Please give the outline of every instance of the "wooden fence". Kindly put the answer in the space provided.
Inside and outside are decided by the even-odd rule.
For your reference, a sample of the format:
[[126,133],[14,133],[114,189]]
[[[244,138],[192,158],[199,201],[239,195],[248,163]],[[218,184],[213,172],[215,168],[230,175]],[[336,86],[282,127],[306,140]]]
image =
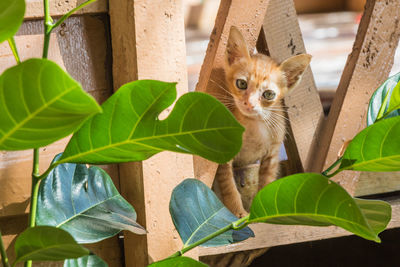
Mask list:
[[[182,1],[159,1],[99,0],[63,23],[54,33],[51,40],[49,58],[60,64],[101,103],[124,83],[138,79],[154,79],[178,82],[178,95],[187,92],[187,78],[183,5]],[[368,0],[358,31],[352,52],[349,57],[328,118],[324,120],[322,107],[311,70],[307,71],[300,86],[284,101],[289,109],[288,115],[290,122],[286,147],[292,172],[320,171],[334,161],[341,146],[365,126],[365,118],[368,99],[377,86],[386,79],[393,63],[393,58],[400,36],[399,18],[400,0]],[[143,237],[125,232],[123,238],[115,237],[89,247],[112,266],[144,266],[150,262],[164,258],[182,247],[181,241],[168,212],[168,204],[172,189],[186,177],[196,177],[211,185],[217,165],[196,157],[168,152],[164,152],[142,162],[103,166],[113,179],[120,192],[136,209],[139,223],[145,227],[149,233]],[[213,89],[210,79],[221,79],[215,70],[222,65],[225,46],[230,26],[234,25],[241,29],[251,49],[255,48],[280,61],[299,53],[304,53],[305,49],[292,0],[222,0],[201,71],[197,91],[207,92]],[[30,191],[31,151],[0,152],[0,224],[8,251],[12,256],[15,237],[26,227]],[[257,236],[244,242],[223,247],[196,249],[188,254],[195,258],[203,256],[348,235],[349,233],[336,227],[317,228],[313,227],[268,225],[251,226]],[[42,0],[27,0],[26,20],[15,39],[22,58],[41,57],[42,30]],[[55,154],[63,151],[67,138],[41,149],[41,172],[47,167]],[[52,0],[51,16],[59,16],[83,1]],[[353,172],[345,172],[336,180],[352,194],[355,190],[360,174]],[[0,72],[15,63],[7,44],[3,42],[0,46]],[[393,216],[389,228],[400,226],[400,201],[392,200]]]

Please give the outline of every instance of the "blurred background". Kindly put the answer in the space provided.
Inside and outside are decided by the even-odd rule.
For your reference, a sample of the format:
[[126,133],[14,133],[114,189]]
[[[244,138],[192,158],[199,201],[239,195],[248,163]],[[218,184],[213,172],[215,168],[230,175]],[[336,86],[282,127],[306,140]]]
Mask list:
[[[317,0],[294,0],[298,16],[299,22],[307,52],[313,56],[311,63],[311,67],[314,75],[315,81],[321,97],[325,111],[328,111],[348,56],[351,51],[365,4],[365,0],[331,0],[327,1]],[[207,47],[210,34],[214,26],[215,19],[219,6],[220,0],[185,0],[185,14],[186,36],[187,58],[189,77],[189,89],[194,90]],[[395,59],[391,75],[400,71],[400,49],[398,48],[396,52]]]

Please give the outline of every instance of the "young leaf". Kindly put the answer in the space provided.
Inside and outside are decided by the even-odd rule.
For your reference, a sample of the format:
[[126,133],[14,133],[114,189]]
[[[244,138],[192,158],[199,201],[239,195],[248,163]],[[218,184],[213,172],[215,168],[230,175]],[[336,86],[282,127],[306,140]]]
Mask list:
[[376,172],[389,171],[400,171],[400,142],[398,141],[400,134],[400,116],[387,119],[378,122],[366,128],[357,134],[355,138],[350,143],[343,156],[339,170],[347,170],[370,171]]
[[[123,230],[127,230],[139,234],[145,234],[146,232],[140,225],[136,223],[136,214],[133,208],[118,192],[111,179],[105,171],[95,166],[88,169],[84,164],[61,164],[51,171],[47,178],[43,180],[40,186],[36,221],[37,225],[49,225],[66,230],[80,243],[93,243],[111,237]],[[61,156],[59,155],[54,159],[56,160]]]
[[63,267],[108,267],[108,264],[105,262],[99,257],[93,254],[90,255],[74,259],[68,259],[64,261],[64,263]]
[[36,148],[47,145],[55,141],[68,135],[79,127],[83,121],[93,114],[100,112],[100,108],[94,99],[82,90],[81,86],[75,81],[56,64],[48,60],[42,59],[31,59],[5,71],[0,77],[0,150],[18,150]]
[[10,38],[17,32],[23,21],[25,10],[25,0],[1,0],[0,3],[0,43]]
[[15,244],[16,262],[31,260],[38,261],[57,261],[72,258],[77,258],[89,254],[88,250],[77,243],[69,233],[61,229],[49,226],[36,226],[25,230],[17,239]]
[[178,256],[180,257],[168,258],[166,259],[161,261],[155,262],[149,265],[148,267],[190,267],[205,267],[209,266],[205,264],[187,257],[182,256]]
[[374,217],[378,222],[372,227],[368,222],[373,219],[370,215],[374,209],[381,206],[377,205],[370,209],[365,208],[369,217],[368,221],[358,205],[361,201],[355,200],[340,186],[320,174],[312,173],[303,173],[289,176],[278,180],[264,187],[254,198],[251,208],[249,222],[263,222],[276,224],[299,225],[322,226],[336,225],[364,238],[372,241],[381,242],[377,235],[387,223],[387,218],[390,218],[390,210],[385,209],[377,211],[384,213],[385,216],[380,216]]
[[[186,179],[173,190],[170,202],[170,211],[173,222],[184,243],[184,247],[186,247],[226,226],[238,220],[221,202],[215,195],[211,189],[198,180],[194,179]],[[221,246],[242,241],[250,237],[254,237],[254,234],[250,228],[246,227],[236,231],[230,230],[202,244],[201,246],[211,247],[212,246]]]
[[369,126],[376,122],[377,119],[381,119],[383,117],[392,117],[400,115],[400,90],[399,86],[400,78],[400,73],[398,73],[386,80],[373,94],[370,100],[367,115],[367,125]]
[[241,135],[244,129],[224,106],[214,98],[206,94],[194,92],[186,94],[179,98],[168,118],[160,121],[158,117],[161,112],[173,103],[176,97],[175,83],[169,83],[147,80],[142,80],[129,83],[124,85],[102,105],[104,112],[95,116],[85,123],[78,132],[74,134],[61,158],[61,162],[90,163],[94,164],[123,162],[144,160],[157,153],[166,150],[184,153],[196,154],[219,163],[228,162],[241,148]]

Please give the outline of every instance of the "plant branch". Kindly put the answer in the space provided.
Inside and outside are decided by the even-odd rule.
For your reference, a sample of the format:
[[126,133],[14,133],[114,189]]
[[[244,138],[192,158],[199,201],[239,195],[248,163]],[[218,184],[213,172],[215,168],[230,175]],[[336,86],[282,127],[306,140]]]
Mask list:
[[41,180],[47,177],[50,172],[57,166],[60,164],[57,162],[53,162],[43,174],[39,175],[38,175],[35,177],[39,180]]
[[16,59],[17,64],[20,64],[21,63],[19,55],[17,49],[14,37],[12,37],[8,39],[8,43],[11,49],[15,59]]
[[53,26],[52,24],[51,30],[57,27],[62,23],[69,17],[74,13],[79,10],[92,3],[93,2],[97,1],[95,0],[89,0],[81,4],[67,13],[62,16]]
[[339,172],[338,170],[334,172],[335,173],[329,175],[328,173],[333,169],[340,163],[341,163],[342,159],[342,157],[339,157],[335,162],[324,171],[322,172],[322,176],[323,175],[329,178],[335,175]]
[[2,261],[3,266],[6,267],[10,267],[9,261],[7,256],[5,248],[2,237],[1,230],[0,233],[0,250]]
[[50,36],[53,26],[53,21],[50,15],[49,2],[49,0],[43,0],[44,8],[44,42],[42,58],[47,58],[48,54],[49,44],[50,40]]
[[229,230],[238,230],[246,226],[246,222],[249,218],[249,214],[248,216],[242,218],[237,221],[233,222],[230,224],[207,236],[199,240],[188,246],[184,246],[181,250],[176,252],[169,257],[170,258],[181,256],[188,251],[212,239],[213,238],[218,236]]

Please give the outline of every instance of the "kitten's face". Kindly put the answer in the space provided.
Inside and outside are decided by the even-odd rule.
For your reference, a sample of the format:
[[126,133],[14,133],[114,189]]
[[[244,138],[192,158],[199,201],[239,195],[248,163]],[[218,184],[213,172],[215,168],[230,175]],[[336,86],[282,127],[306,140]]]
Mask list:
[[226,60],[225,71],[227,84],[236,106],[243,115],[250,117],[257,116],[268,117],[270,112],[274,110],[274,106],[280,106],[281,100],[287,93],[291,89],[295,87],[299,82],[301,77],[309,63],[311,56],[307,55],[300,55],[290,58],[279,65],[267,56],[259,54],[250,56],[246,45],[242,36],[236,27],[232,27],[230,33],[226,53]]

